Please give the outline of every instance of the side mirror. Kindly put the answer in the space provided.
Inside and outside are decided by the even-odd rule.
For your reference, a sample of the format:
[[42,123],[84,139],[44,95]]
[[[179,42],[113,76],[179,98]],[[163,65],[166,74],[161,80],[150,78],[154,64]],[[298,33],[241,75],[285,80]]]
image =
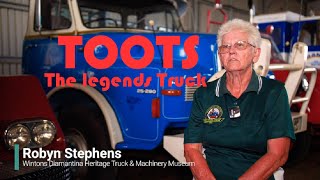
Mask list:
[[35,15],[35,30],[40,32],[42,28],[41,17],[41,0],[36,0]]

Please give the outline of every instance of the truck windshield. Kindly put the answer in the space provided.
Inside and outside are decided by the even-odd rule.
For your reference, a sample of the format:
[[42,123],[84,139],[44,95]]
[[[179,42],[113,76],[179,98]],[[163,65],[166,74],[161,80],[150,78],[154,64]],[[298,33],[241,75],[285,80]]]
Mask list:
[[302,42],[306,43],[309,46],[319,46],[320,44],[320,20],[312,20],[314,21],[310,21],[304,22],[304,23],[300,32],[299,41]]
[[79,0],[78,2],[82,20],[83,24],[88,28],[116,28],[133,29],[148,30],[152,30],[152,27],[149,22],[153,20],[154,24],[154,31],[173,32],[182,31],[181,23],[177,12],[174,6],[171,2],[165,0],[159,1],[152,0],[150,1],[144,1],[140,0],[130,1],[121,0],[115,1],[110,1],[86,0]]
[[269,35],[262,33],[261,32],[261,37],[265,39],[268,39],[270,41],[271,45],[271,59],[274,59],[284,61],[283,57],[282,57],[278,48],[277,47],[276,43],[274,41],[273,37],[272,37]]

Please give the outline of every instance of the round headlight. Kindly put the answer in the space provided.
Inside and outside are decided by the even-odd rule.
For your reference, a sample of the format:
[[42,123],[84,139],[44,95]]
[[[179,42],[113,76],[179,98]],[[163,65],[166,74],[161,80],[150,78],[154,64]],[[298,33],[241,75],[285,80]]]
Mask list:
[[43,122],[34,126],[34,127],[32,131],[33,137],[34,142],[42,146],[42,147],[47,145],[51,143],[55,136],[56,130],[56,129],[52,122],[46,121]]
[[305,92],[308,91],[309,87],[309,83],[306,76],[304,75],[302,79],[301,86],[302,88]]
[[6,143],[10,149],[12,149],[14,148],[14,144],[19,144],[19,148],[21,149],[24,147],[25,147],[30,143],[31,137],[30,133],[27,127],[23,125],[19,124],[17,124],[10,127],[6,130],[5,137]]

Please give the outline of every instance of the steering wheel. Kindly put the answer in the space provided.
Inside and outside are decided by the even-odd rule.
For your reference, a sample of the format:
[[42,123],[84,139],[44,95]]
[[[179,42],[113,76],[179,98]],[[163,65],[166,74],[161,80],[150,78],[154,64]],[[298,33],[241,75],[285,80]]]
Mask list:
[[96,19],[90,20],[84,23],[85,26],[87,26],[91,23],[94,22],[102,21],[103,20],[107,20],[112,21],[115,25],[115,27],[118,27],[117,21],[114,19],[106,17],[100,17],[102,18],[98,18]]

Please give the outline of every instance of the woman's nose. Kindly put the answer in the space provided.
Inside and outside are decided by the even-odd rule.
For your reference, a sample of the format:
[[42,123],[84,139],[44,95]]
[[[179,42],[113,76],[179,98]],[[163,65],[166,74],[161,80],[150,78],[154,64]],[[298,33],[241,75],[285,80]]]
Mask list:
[[236,53],[236,48],[234,46],[234,45],[230,47],[229,52],[231,54]]

